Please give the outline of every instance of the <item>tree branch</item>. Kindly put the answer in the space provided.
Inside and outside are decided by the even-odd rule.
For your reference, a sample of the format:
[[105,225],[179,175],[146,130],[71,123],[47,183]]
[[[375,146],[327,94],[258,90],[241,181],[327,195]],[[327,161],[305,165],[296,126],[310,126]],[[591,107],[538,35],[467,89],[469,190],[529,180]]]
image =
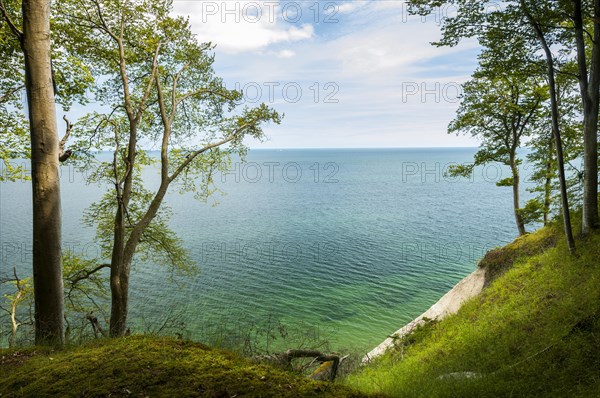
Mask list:
[[9,99],[7,98],[9,98],[17,92],[25,88],[24,84],[9,90],[5,94],[0,97],[0,103],[3,103]]
[[96,273],[106,268],[110,268],[110,264],[102,264],[91,270],[83,270],[77,274],[79,274],[80,275],[68,280],[71,284],[71,291],[75,285],[81,281],[87,279]]
[[339,365],[343,359],[347,358],[348,356],[341,358],[339,355],[335,354],[328,355],[316,350],[312,350],[290,349],[283,353],[279,353],[271,355],[256,357],[255,360],[262,361],[275,362],[286,367],[290,367],[293,360],[300,358],[314,358],[315,361],[318,361],[325,365],[316,370],[311,377],[314,379],[322,379],[327,370],[331,366],[331,370],[329,376],[329,380],[333,382],[336,377]]
[[180,78],[183,73],[187,68],[189,64],[185,64],[180,70],[174,77],[173,80],[172,90],[171,97],[172,95],[171,102],[171,107],[172,105],[170,121],[172,125],[173,122],[175,117],[176,111],[178,104],[176,97],[177,88],[178,82]]
[[135,118],[136,123],[139,123],[145,109],[145,106],[151,92],[151,89],[154,83],[154,78],[157,73],[158,69],[158,58],[160,50],[162,43],[158,43],[153,57],[152,70],[151,74],[149,78],[148,83],[140,102]]
[[183,95],[176,101],[176,105],[180,104],[187,99],[194,96],[202,94],[211,94],[222,97],[229,100],[233,99],[228,96],[223,94],[216,90],[212,89],[203,88]]
[[23,33],[14,23],[9,16],[4,4],[3,0],[0,0],[0,11],[2,15],[2,17],[7,23],[10,29],[15,36],[22,45],[23,42]]
[[161,184],[168,183],[169,182],[168,169],[169,162],[168,161],[168,144],[170,136],[172,120],[173,114],[170,118],[167,114],[163,91],[159,73],[157,73],[155,78],[157,87],[158,98],[158,102],[161,118],[163,125],[163,137],[161,145]]
[[72,129],[73,125],[68,119],[65,114],[62,119],[66,122],[66,129],[65,134],[59,143],[59,161],[62,162],[66,161],[72,154],[71,150],[65,150],[65,146],[71,134]]
[[[95,0],[93,0],[93,2],[96,7],[97,14],[99,18],[101,26],[110,37],[117,41],[118,41],[118,36],[114,35],[112,31],[109,27],[104,18],[101,7],[99,2]],[[88,8],[84,5],[81,5],[86,9]]]
[[237,129],[235,133],[230,135],[229,137],[225,138],[220,141],[210,144],[206,146],[201,149],[194,152],[186,158],[186,159],[175,171],[169,178],[169,183],[176,179],[183,170],[193,161],[200,155],[205,152],[211,149],[225,144],[233,140],[238,133],[249,125],[245,125]]
[[95,338],[98,339],[99,335],[99,333],[104,337],[108,336],[101,326],[96,316],[94,316],[92,312],[85,317],[87,318],[90,322],[92,326]]

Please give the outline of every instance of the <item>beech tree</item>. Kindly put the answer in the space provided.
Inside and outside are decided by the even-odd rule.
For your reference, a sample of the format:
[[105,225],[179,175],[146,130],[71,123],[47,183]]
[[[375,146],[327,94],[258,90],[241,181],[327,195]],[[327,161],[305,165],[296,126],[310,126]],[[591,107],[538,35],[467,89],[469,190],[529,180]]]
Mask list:
[[35,326],[36,344],[62,345],[64,340],[63,321],[64,315],[61,248],[61,214],[59,168],[59,142],[51,62],[50,21],[50,0],[22,0],[22,18],[20,27],[3,2],[0,6],[4,22],[10,29],[14,37],[19,43],[24,55],[25,84],[29,117],[29,128],[31,143],[31,174],[33,199],[33,280],[35,303]]
[[[36,343],[61,345],[63,341],[63,292],[61,255],[61,222],[59,162],[67,159],[70,152],[66,147],[69,136],[69,126],[63,138],[59,139],[56,118],[56,103],[66,112],[74,101],[85,105],[85,91],[92,81],[87,69],[78,59],[76,55],[66,52],[61,44],[72,39],[51,34],[51,1],[30,1],[0,0],[0,38],[3,67],[0,73],[0,121],[2,132],[0,136],[0,156],[4,169],[0,179],[14,180],[31,177],[33,190],[33,275]],[[25,164],[13,165],[13,160],[31,158],[31,176],[27,172]],[[27,95],[28,121],[25,113],[21,94],[25,90]]]
[[[89,151],[111,149],[111,160],[102,161],[89,157],[97,172],[91,174],[89,181],[94,183],[105,182],[111,187],[103,199],[89,209],[86,220],[97,226],[97,236],[102,245],[107,264],[99,263],[90,273],[97,272],[106,267],[110,268],[111,312],[109,333],[112,337],[124,335],[127,329],[128,299],[132,265],[136,256],[181,268],[191,265],[176,234],[168,228],[169,210],[164,204],[165,195],[175,185],[182,191],[194,192],[201,200],[213,192],[213,172],[227,168],[233,154],[245,154],[245,137],[259,139],[263,137],[262,125],[266,122],[280,123],[280,115],[265,105],[237,111],[242,93],[226,89],[222,80],[214,75],[211,43],[200,44],[193,34],[186,19],[171,16],[171,3],[146,0],[80,0],[59,5],[63,19],[62,29],[79,38],[71,43],[71,51],[78,53],[97,72],[98,84],[93,93],[105,111],[95,112],[76,125],[76,133],[80,147]],[[159,168],[160,186],[152,191],[146,188],[141,171],[155,165]],[[150,148],[158,148],[161,154],[156,158],[149,153]]]
[[[553,136],[556,148],[558,175],[559,177],[564,228],[569,251],[574,255],[576,248],[572,228],[569,202],[567,188],[567,180],[565,170],[563,144],[560,123],[560,117],[559,100],[556,79],[556,62],[551,47],[552,43],[546,35],[544,31],[544,24],[539,21],[544,19],[534,16],[525,0],[520,0],[520,10],[523,14],[525,19],[532,29],[545,55],[547,66],[547,77],[550,95],[551,121]],[[557,36],[549,36],[553,38]]]
[[[573,46],[572,37],[568,33],[568,23],[563,8],[565,2],[530,2],[522,0],[499,3],[489,1],[483,2],[476,2],[468,0],[409,0],[410,12],[421,15],[428,15],[446,5],[452,5],[458,12],[444,17],[442,27],[442,38],[434,44],[438,46],[453,46],[459,43],[461,39],[475,37],[481,40],[492,31],[500,33],[506,40],[519,37],[531,55],[536,53],[541,49],[546,59],[547,69],[546,75],[552,113],[551,122],[555,146],[557,167],[561,190],[561,202],[565,234],[570,251],[574,254],[575,246],[571,223],[564,159],[556,85],[556,60],[552,48],[554,44],[562,45],[568,48]],[[532,6],[536,8],[536,13],[531,11]],[[537,12],[539,8],[543,8],[543,12]],[[585,173],[594,172],[593,168]]]
[[[572,15],[577,55],[577,60],[583,115],[584,157],[584,184],[582,233],[586,234],[600,226],[600,220],[598,210],[598,130],[600,99],[600,0],[583,1],[579,0],[572,0],[572,9],[567,11]],[[591,54],[588,60],[587,49],[591,47]],[[591,32],[586,28],[591,26]]]
[[[497,42],[482,52],[480,59],[480,68],[473,74],[473,79],[463,85],[463,93],[462,100],[455,119],[449,126],[449,133],[461,133],[470,134],[481,141],[481,149],[476,153],[474,163],[468,166],[462,165],[450,168],[450,175],[470,175],[476,166],[492,162],[499,162],[510,167],[511,177],[498,182],[498,186],[512,186],[514,215],[519,234],[524,235],[526,230],[520,202],[520,184],[521,176],[519,168],[522,162],[517,153],[526,139],[534,133],[540,125],[542,117],[542,104],[547,98],[547,89],[536,73],[535,65],[530,66],[518,56],[518,49],[512,52],[510,57],[503,57],[505,50],[502,44]],[[510,47],[514,46],[515,42],[510,42]]]
[[[537,195],[527,203],[524,209],[524,217],[531,222],[542,222],[545,226],[550,222],[551,214],[557,214],[554,210],[556,202],[560,210],[560,185],[557,189],[558,174],[555,150],[555,144],[551,121],[551,107],[548,102],[544,105],[545,119],[535,135],[528,141],[527,146],[531,150],[527,155],[530,173],[529,180],[537,185],[527,190]],[[572,162],[583,158],[582,124],[579,103],[575,62],[568,61],[559,63],[560,73],[556,75],[556,82],[561,136],[563,143],[563,154],[568,172],[567,186],[569,195],[569,203],[582,204],[581,187],[581,171],[576,168]],[[559,197],[556,201],[556,192],[558,192]]]

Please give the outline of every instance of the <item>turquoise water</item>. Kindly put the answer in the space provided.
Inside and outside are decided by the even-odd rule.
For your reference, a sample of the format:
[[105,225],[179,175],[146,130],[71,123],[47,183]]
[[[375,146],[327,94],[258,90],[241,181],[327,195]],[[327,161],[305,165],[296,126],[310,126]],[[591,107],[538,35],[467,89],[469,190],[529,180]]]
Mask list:
[[[473,180],[444,178],[443,171],[448,164],[471,161],[475,149],[391,149],[251,150],[245,166],[240,164],[230,173],[216,179],[225,196],[217,194],[208,204],[197,202],[189,195],[170,194],[166,200],[173,210],[172,228],[179,233],[201,272],[190,278],[171,278],[169,270],[156,264],[135,264],[131,292],[131,322],[137,328],[157,328],[169,314],[185,320],[185,337],[206,340],[218,325],[241,329],[245,323],[276,319],[288,327],[320,333],[335,347],[351,347],[367,350],[429,307],[457,282],[475,269],[476,263],[488,249],[508,242],[516,237],[511,205],[511,189],[496,187],[495,182],[508,176],[508,170],[496,165],[477,169]],[[0,217],[2,252],[0,274],[5,275],[15,265],[23,276],[30,270],[30,186],[28,182],[0,183]],[[98,250],[93,241],[93,230],[81,225],[81,216],[84,209],[101,195],[103,189],[84,185],[82,176],[64,167],[62,183],[65,246],[80,255],[97,256]],[[146,170],[148,185],[157,184],[157,170]]]

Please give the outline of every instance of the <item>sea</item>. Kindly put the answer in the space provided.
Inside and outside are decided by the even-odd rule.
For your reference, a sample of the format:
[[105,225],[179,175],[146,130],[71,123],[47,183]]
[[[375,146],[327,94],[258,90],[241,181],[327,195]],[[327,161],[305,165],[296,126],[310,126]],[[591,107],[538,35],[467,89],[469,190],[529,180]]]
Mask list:
[[[450,165],[472,162],[476,148],[414,148],[406,149],[251,149],[244,163],[234,158],[230,170],[215,177],[218,190],[205,203],[175,189],[167,195],[166,204],[173,210],[169,225],[181,238],[198,272],[182,276],[164,264],[136,259],[132,272],[129,325],[133,332],[170,334],[223,346],[254,348],[326,346],[334,350],[368,351],[406,323],[423,312],[463,278],[476,269],[477,263],[489,249],[508,243],[517,237],[510,188],[496,186],[496,182],[509,176],[509,169],[496,163],[476,168],[472,178],[452,178],[446,174]],[[22,278],[31,275],[31,189],[29,181],[0,182],[0,278],[10,276],[14,267]],[[95,241],[95,228],[84,225],[81,218],[86,208],[99,199],[108,187],[85,185],[85,173],[67,165],[61,171],[63,226],[63,248],[80,256],[102,261],[100,247]],[[146,185],[152,189],[159,181],[158,167],[144,170]],[[527,164],[523,163],[523,201],[530,197]],[[0,319],[5,339],[10,320],[2,313]],[[96,315],[104,322],[108,312],[97,311]],[[2,293],[9,293],[12,286],[3,284]],[[106,301],[99,300],[100,306],[106,308]]]

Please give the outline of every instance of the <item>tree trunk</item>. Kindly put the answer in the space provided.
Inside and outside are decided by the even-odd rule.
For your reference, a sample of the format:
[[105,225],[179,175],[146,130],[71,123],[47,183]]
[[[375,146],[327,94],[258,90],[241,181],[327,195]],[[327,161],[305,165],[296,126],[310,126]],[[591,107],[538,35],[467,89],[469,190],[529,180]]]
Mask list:
[[[133,179],[136,157],[137,133],[137,124],[131,110],[126,107],[129,120],[129,140],[126,161],[126,174],[122,189],[119,185],[118,175],[115,171],[116,200],[118,205],[115,217],[110,279],[111,293],[111,313],[109,329],[109,337],[120,337],[125,335],[128,310],[129,264],[125,256],[126,238],[126,221],[127,209],[132,195]],[[113,166],[118,170],[118,148],[114,152]],[[126,86],[127,79],[123,78]],[[128,99],[128,90],[125,95]]]
[[33,205],[33,269],[35,304],[35,344],[63,345],[64,341],[63,323],[64,313],[61,250],[61,212],[59,166],[59,143],[51,66],[50,19],[50,0],[24,0],[22,4],[23,18],[23,34],[22,47],[25,59],[25,71],[31,138],[32,185]]
[[512,187],[513,189],[513,205],[516,223],[520,236],[525,235],[526,231],[522,216],[520,213],[520,194],[519,190],[520,184],[520,177],[518,169],[515,158],[515,154],[511,154],[510,159],[510,165],[512,173],[513,179]]
[[589,74],[587,65],[582,4],[582,0],[574,0],[574,20],[580,87],[583,107],[584,131],[584,175],[583,212],[582,233],[586,234],[599,226],[598,201],[598,142],[597,137],[599,116],[600,94],[600,21],[596,18],[600,18],[600,0],[594,0],[594,41],[590,65]]
[[552,119],[552,128],[556,149],[558,173],[560,184],[561,199],[564,228],[568,247],[571,254],[575,254],[576,249],[574,237],[572,231],[572,226],[571,222],[564,164],[564,158],[562,144],[562,140],[560,132],[558,100],[557,94],[554,63],[553,55],[547,41],[541,28],[530,13],[525,0],[520,1],[522,10],[528,20],[538,39],[546,57],[548,81],[550,94]]
[[125,241],[124,216],[124,209],[120,205],[116,215],[115,228],[115,235],[111,265],[111,294],[112,298],[111,307],[110,332],[110,337],[120,337],[125,335],[128,312],[128,294],[130,271],[136,249],[144,232],[156,215],[165,196],[169,185],[168,178],[164,178],[160,188],[151,203],[146,213],[133,229],[127,241]]
[[548,67],[549,86],[550,90],[552,114],[552,119],[553,131],[556,148],[558,171],[560,185],[563,220],[565,233],[568,247],[571,254],[575,254],[576,248],[572,228],[567,188],[562,144],[562,140],[560,132],[558,104],[556,94],[556,87],[554,65],[554,61],[549,48],[546,44],[544,48],[546,52]]
[[[128,298],[129,276],[122,272],[113,277],[112,272],[111,273],[111,306],[110,331],[110,337],[121,337],[125,335],[126,329],[128,310]],[[124,264],[120,264],[122,269],[125,268]]]
[[544,226],[547,226],[549,222],[552,188],[552,179],[553,163],[554,141],[552,136],[549,141],[548,152],[548,157],[546,165],[546,176],[544,186],[544,191],[543,218]]
[[125,274],[125,266],[124,262],[123,251],[125,244],[125,211],[124,206],[120,201],[115,218],[115,223],[110,277],[111,297],[111,313],[109,331],[110,337],[119,337],[125,335],[128,304],[128,275]]

